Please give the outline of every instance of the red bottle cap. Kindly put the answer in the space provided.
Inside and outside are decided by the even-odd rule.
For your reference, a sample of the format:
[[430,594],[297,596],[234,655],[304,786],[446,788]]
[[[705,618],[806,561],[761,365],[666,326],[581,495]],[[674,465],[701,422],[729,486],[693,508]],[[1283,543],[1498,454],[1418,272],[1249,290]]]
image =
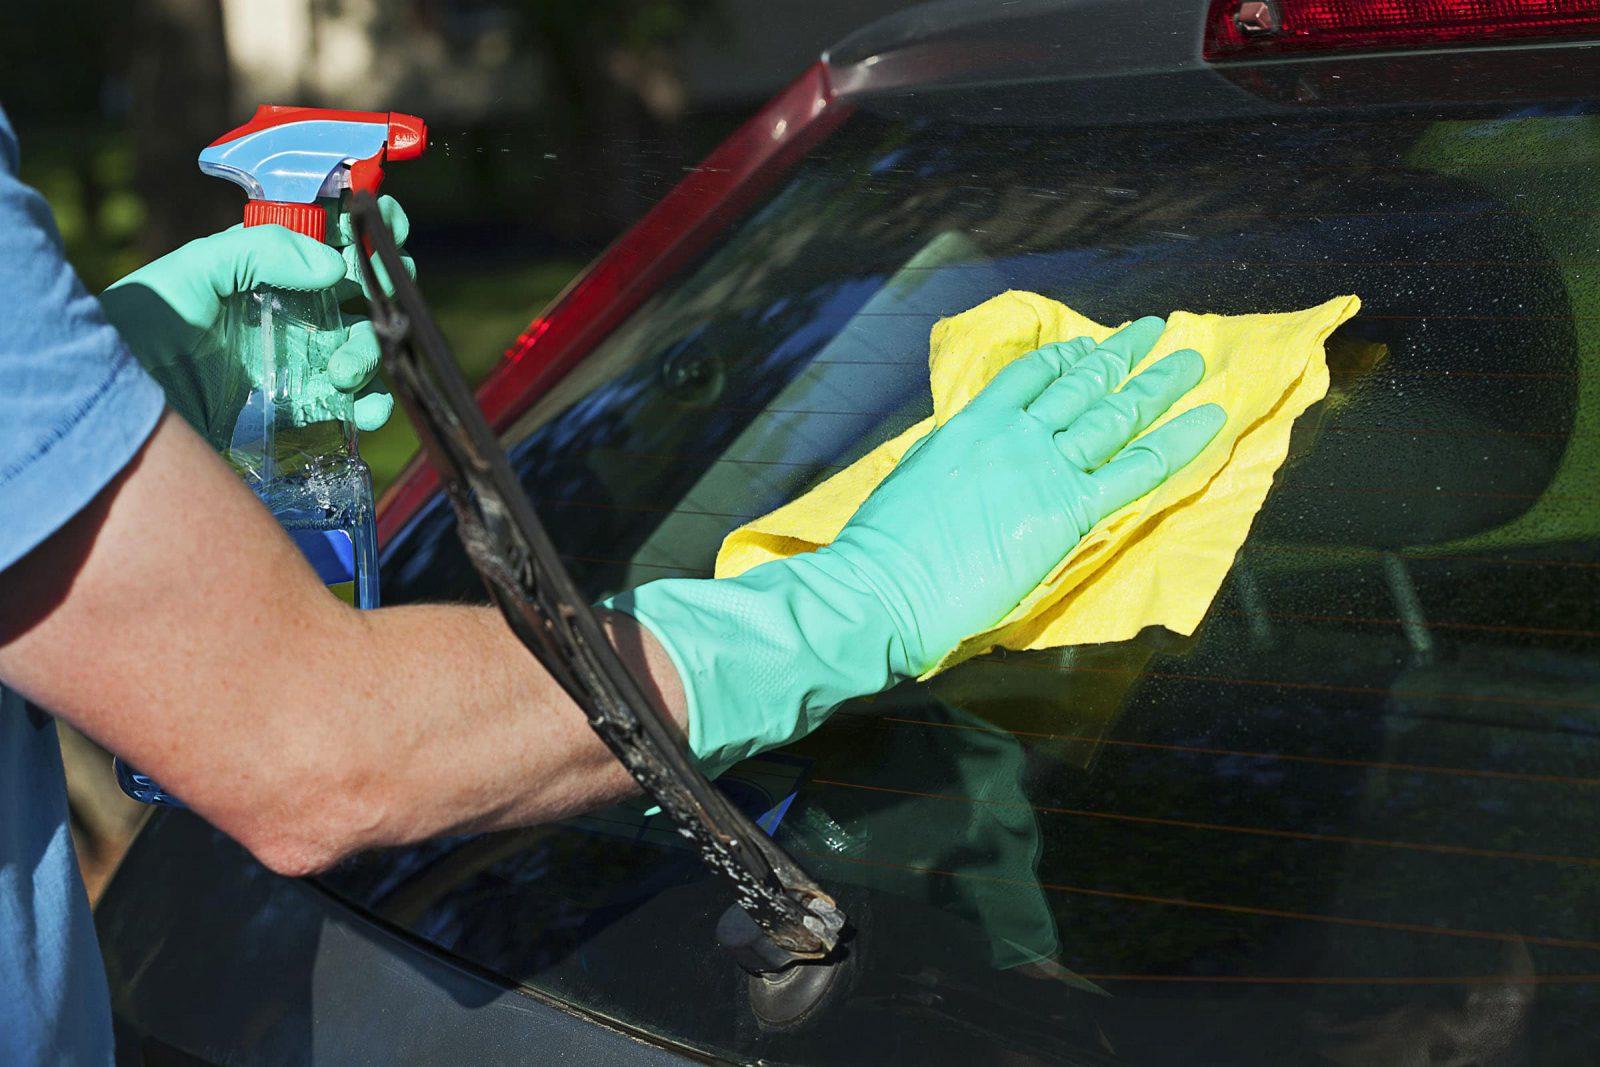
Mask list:
[[243,220],[245,226],[278,224],[321,242],[326,237],[327,218],[326,211],[318,204],[257,200],[248,200],[245,206]]

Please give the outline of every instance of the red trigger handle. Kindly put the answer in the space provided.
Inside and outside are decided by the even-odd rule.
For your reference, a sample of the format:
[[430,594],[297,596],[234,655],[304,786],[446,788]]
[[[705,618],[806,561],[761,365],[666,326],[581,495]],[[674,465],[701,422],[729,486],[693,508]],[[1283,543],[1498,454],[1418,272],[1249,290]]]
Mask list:
[[[351,163],[349,174],[349,189],[351,193],[366,191],[376,197],[383,181],[385,161],[397,162],[418,158],[426,148],[428,141],[426,124],[419,117],[393,111],[386,115],[388,134],[385,147],[369,158]],[[369,240],[362,238],[363,251],[369,258],[374,253]]]
[[[383,165],[385,151],[381,150],[373,156],[367,159],[357,161],[351,165],[349,175],[349,190],[351,194],[361,191],[369,192],[376,198],[384,177]],[[370,257],[374,254],[369,238],[362,237],[363,254]]]

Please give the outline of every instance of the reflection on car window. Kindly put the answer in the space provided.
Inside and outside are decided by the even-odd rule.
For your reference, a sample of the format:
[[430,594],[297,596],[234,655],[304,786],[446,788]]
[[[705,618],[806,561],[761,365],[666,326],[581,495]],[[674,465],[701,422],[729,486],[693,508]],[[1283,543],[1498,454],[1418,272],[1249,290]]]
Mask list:
[[[1595,1051],[1588,1025],[1600,972],[1600,850],[1587,843],[1599,792],[1600,372],[1597,368],[1600,120],[1583,113],[1341,115],[1330,111],[1269,123],[1074,130],[1041,119],[960,128],[933,115],[856,116],[690,271],[650,301],[507,436],[517,468],[575,574],[594,597],[660,576],[705,575],[726,532],[793,497],[929,413],[926,342],[931,324],[1008,288],[1034,289],[1108,323],[1179,308],[1235,314],[1306,307],[1343,292],[1360,293],[1366,309],[1330,342],[1333,389],[1297,423],[1288,458],[1224,589],[1192,639],[1153,629],[1124,644],[987,656],[933,680],[846,706],[819,734],[729,772],[724,786],[842,897],[863,926],[859,977],[830,1017],[857,1020],[887,1050],[929,1046],[938,1060],[980,1055],[1000,1043],[1046,1060],[1093,1049],[1140,1061],[1180,1047],[1193,1058],[1386,1062],[1426,1037],[1472,1052],[1509,1039],[1547,1061]],[[329,879],[336,890],[482,966],[619,1019],[717,1053],[827,1059],[837,1037],[824,1026],[770,1035],[738,1010],[742,978],[709,947],[721,897],[666,829],[633,804],[556,826],[367,857]],[[385,580],[397,599],[482,596],[441,504],[428,509],[387,551]]]

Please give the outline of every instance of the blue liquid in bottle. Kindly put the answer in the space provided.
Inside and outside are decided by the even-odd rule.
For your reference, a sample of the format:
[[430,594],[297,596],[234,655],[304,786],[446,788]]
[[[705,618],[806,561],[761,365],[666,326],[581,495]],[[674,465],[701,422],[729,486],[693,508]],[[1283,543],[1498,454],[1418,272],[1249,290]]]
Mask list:
[[[347,334],[332,292],[302,292],[263,287],[234,298],[222,319],[227,351],[240,354],[251,385],[224,456],[303,551],[325,584],[354,583],[353,600],[358,608],[371,609],[379,605],[376,530],[370,472],[358,454],[352,397],[334,388],[327,374],[328,360]],[[124,792],[140,802],[184,806],[156,782],[117,759],[113,762],[118,782]]]

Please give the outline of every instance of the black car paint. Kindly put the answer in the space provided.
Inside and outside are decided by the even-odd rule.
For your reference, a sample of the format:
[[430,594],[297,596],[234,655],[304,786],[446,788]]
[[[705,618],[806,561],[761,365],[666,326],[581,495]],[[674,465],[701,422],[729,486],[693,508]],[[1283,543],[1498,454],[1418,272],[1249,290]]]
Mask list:
[[106,895],[95,916],[113,996],[118,1062],[139,1064],[242,1063],[418,1064],[515,1062],[679,1064],[704,1060],[497,981],[482,972],[447,959],[346,907],[309,883],[276,876],[254,861],[242,848],[186,810],[157,811],[117,873],[126,890]]

